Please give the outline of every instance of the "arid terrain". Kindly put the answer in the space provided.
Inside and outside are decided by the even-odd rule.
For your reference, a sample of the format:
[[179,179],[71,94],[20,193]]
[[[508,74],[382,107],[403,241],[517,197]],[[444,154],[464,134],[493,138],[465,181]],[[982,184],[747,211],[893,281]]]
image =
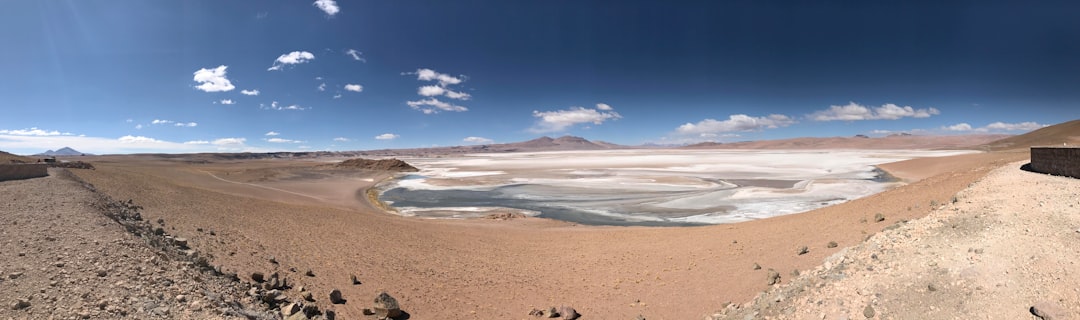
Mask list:
[[[336,159],[192,160],[155,156],[89,156],[97,170],[67,169],[113,199],[132,199],[146,221],[160,222],[171,236],[181,237],[225,274],[236,273],[242,281],[252,281],[252,272],[279,273],[293,286],[283,293],[295,301],[302,298],[300,287],[314,293],[314,306],[335,310],[340,319],[359,319],[379,292],[389,292],[412,319],[531,319],[530,310],[572,305],[585,319],[698,319],[710,316],[732,303],[731,314],[815,319],[862,315],[865,306],[872,303],[878,317],[903,319],[923,313],[909,302],[889,295],[918,291],[934,285],[942,303],[962,301],[979,290],[1001,294],[1025,281],[1060,281],[1062,285],[1033,285],[1024,290],[1069,312],[1076,304],[1075,275],[1066,269],[1050,269],[1056,251],[1075,252],[1076,245],[1050,244],[1043,246],[1012,246],[1008,241],[1037,238],[995,236],[986,226],[1022,226],[1043,221],[1052,222],[1065,231],[1026,226],[1030,234],[1065,242],[1076,230],[1075,220],[1022,220],[1002,216],[1039,203],[1025,200],[1006,203],[1005,195],[1025,196],[1017,188],[1061,188],[1040,201],[1052,206],[1030,214],[1077,213],[1067,198],[1070,191],[1075,202],[1077,181],[1016,171],[1029,155],[1025,149],[901,161],[879,166],[906,183],[901,186],[856,200],[804,213],[732,224],[673,228],[587,226],[540,218],[451,220],[410,218],[386,213],[367,200],[366,189],[391,176],[392,172],[332,167]],[[771,269],[779,273],[781,285],[819,274],[836,274],[837,253],[855,261],[847,263],[865,269],[865,264],[877,263],[875,271],[855,272],[846,279],[864,279],[879,274],[886,279],[873,291],[845,289],[868,287],[870,282],[827,284],[821,291],[803,290],[805,297],[781,299],[798,305],[747,304],[763,291],[778,292],[767,280]],[[974,264],[980,261],[1017,263],[1024,256],[1036,256],[1038,277],[1002,275],[1009,266]],[[957,210],[979,216],[957,226],[955,241],[937,232],[941,214]],[[34,319],[41,309],[5,309],[0,316]],[[12,202],[43,201],[40,192],[12,197]],[[345,304],[332,304],[326,296],[333,289],[341,290]],[[996,316],[980,311],[978,302],[959,315]],[[974,280],[965,277],[961,263],[976,265]],[[923,274],[923,268],[935,268],[932,278],[904,281]],[[831,294],[841,295],[841,302],[816,303]],[[28,181],[1,182],[0,186],[17,188]],[[1021,311],[1038,301],[1014,301]],[[900,259],[905,252],[934,258]],[[86,244],[74,243],[72,251],[93,250]],[[874,252],[882,262],[864,262]],[[884,235],[872,236],[887,227],[895,229]],[[885,241],[902,233],[903,241]],[[13,257],[14,263],[31,263],[23,258]],[[956,308],[945,303],[934,308]],[[830,258],[830,267],[819,267]],[[803,278],[791,275],[797,269]]]

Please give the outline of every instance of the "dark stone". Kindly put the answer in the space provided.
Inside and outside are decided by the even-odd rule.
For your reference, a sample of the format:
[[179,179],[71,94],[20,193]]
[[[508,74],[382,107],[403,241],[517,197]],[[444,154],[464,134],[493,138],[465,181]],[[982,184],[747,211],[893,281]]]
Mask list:
[[342,304],[346,303],[347,300],[343,299],[341,291],[337,289],[333,289],[329,294],[329,298],[332,304]]

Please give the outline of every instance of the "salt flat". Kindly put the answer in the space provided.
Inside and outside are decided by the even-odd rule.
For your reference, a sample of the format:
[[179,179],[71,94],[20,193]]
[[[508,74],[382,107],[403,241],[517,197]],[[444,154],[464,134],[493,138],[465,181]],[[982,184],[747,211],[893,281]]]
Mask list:
[[886,150],[649,150],[568,151],[529,153],[478,154],[449,158],[409,158],[403,159],[422,170],[381,185],[382,199],[396,207],[399,213],[410,216],[456,218],[477,217],[497,212],[516,211],[531,215],[588,224],[613,225],[677,225],[729,223],[802,212],[859,198],[883,191],[900,183],[888,179],[875,165],[915,158],[948,156],[976,152],[969,151]]

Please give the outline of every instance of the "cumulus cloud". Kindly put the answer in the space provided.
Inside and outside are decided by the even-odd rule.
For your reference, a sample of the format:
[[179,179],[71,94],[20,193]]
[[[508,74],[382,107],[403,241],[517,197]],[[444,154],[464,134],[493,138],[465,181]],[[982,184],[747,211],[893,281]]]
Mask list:
[[375,137],[375,139],[380,140],[392,140],[400,137],[399,135],[390,133],[385,133]]
[[252,89],[254,90],[241,90],[241,93],[245,95],[254,96],[258,96],[260,93],[260,91],[256,89]]
[[265,104],[260,104],[260,108],[270,110],[298,110],[300,111],[310,109],[310,108],[303,107],[295,104],[286,106],[280,104],[276,101],[272,101],[272,102],[269,106],[263,105]]
[[605,111],[610,111],[614,109],[609,105],[603,103],[599,103],[596,105],[596,109],[598,110]]
[[414,109],[419,110],[426,114],[433,114],[442,111],[464,112],[468,110],[466,107],[452,104],[433,98],[429,98],[413,101],[406,101],[407,105]]
[[274,131],[270,131],[263,135],[268,136],[277,136],[281,134],[279,133]]
[[326,83],[321,83],[317,88],[318,91],[325,91],[326,87]]
[[36,127],[32,127],[28,129],[4,130],[0,130],[0,135],[30,136],[69,136],[74,134],[52,130],[46,130],[40,129]]
[[198,124],[195,122],[186,122],[188,123],[178,122],[180,123],[176,123],[173,125],[180,127],[196,127]]
[[317,7],[328,15],[333,16],[338,13],[340,9],[335,0],[317,0],[312,4]]
[[335,99],[338,99],[342,97],[343,96],[339,93],[337,94],[336,94],[331,98]]
[[414,72],[403,73],[403,75],[416,75],[418,81],[435,81],[436,85],[425,85],[418,87],[417,94],[423,97],[428,97],[424,99],[405,102],[412,108],[423,112],[426,114],[432,114],[444,111],[452,111],[459,112],[468,111],[467,107],[456,105],[441,100],[436,97],[444,97],[456,100],[468,100],[472,98],[470,94],[451,89],[450,86],[457,85],[465,81],[465,76],[452,76],[448,74],[440,73],[431,69],[422,68],[418,69]]
[[344,87],[345,90],[355,92],[362,92],[363,90],[363,86],[358,84],[346,84]]
[[966,123],[959,123],[954,125],[943,127],[944,130],[951,131],[969,131],[973,130],[973,128],[970,124]]
[[332,140],[334,141],[342,142],[346,142],[350,141],[350,139],[343,137],[337,137]]
[[153,124],[170,124],[175,122],[170,120],[165,120],[155,119],[150,123]]
[[266,141],[273,143],[302,143],[303,141],[279,138],[268,138],[270,139],[266,139]]
[[844,121],[871,120],[896,120],[907,117],[914,118],[927,118],[941,113],[937,108],[928,108],[918,109],[908,106],[900,106],[893,104],[887,104],[877,107],[869,107],[850,102],[849,104],[841,106],[836,105],[830,106],[830,108],[812,113],[808,117],[815,121],[835,121],[839,120]]
[[236,102],[230,99],[223,99],[219,101],[220,104],[227,105],[232,105]]
[[268,71],[282,70],[285,65],[305,63],[309,62],[311,60],[315,59],[315,57],[312,53],[305,51],[294,51],[289,53],[283,54],[276,59],[273,64],[272,67],[268,68]]
[[594,109],[590,109],[582,107],[574,107],[566,110],[546,111],[543,112],[534,110],[532,115],[540,120],[528,130],[535,133],[558,132],[563,131],[572,126],[579,124],[590,123],[598,125],[606,121],[618,119],[623,117],[605,104],[609,110]]
[[467,143],[480,144],[489,144],[494,142],[494,140],[486,138],[473,136],[471,136],[463,139],[463,141]]
[[757,131],[765,129],[770,129],[789,126],[797,121],[786,115],[774,114],[761,117],[754,117],[743,114],[730,115],[727,120],[706,119],[695,123],[687,123],[676,128],[676,132],[683,135],[696,135],[707,138],[709,134],[732,132],[736,132]]
[[226,72],[227,66],[221,65],[212,69],[203,68],[194,72],[193,80],[201,84],[194,87],[205,92],[225,92],[233,90],[235,87],[226,76]]
[[210,144],[210,141],[202,140],[191,140],[193,141],[189,141],[183,142],[183,144],[194,145],[206,145]]
[[366,62],[366,59],[362,57],[362,52],[358,51],[354,49],[349,49],[344,53],[347,55],[351,56],[354,60],[364,62]]

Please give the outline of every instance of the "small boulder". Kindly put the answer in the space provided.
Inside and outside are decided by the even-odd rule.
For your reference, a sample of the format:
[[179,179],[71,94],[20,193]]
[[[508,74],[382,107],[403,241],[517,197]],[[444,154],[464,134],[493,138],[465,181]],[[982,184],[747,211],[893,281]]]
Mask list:
[[761,268],[761,267],[758,263],[754,263],[753,266],[753,270],[760,270]]
[[336,289],[333,289],[329,294],[329,298],[332,304],[342,304],[346,303],[347,300],[344,299],[340,290]]
[[188,249],[189,247],[188,239],[180,237],[178,237],[174,239],[175,244],[182,249]]
[[286,305],[282,306],[280,310],[283,317],[288,317],[293,315],[301,310],[301,306],[295,303],[291,303]]
[[567,306],[562,306],[559,310],[559,314],[561,315],[564,320],[574,320],[578,318],[580,316],[573,307]]
[[827,245],[827,248],[834,248],[838,247],[838,243],[834,241],[830,241]]
[[259,283],[261,283],[265,281],[265,276],[263,273],[259,272],[253,272],[251,275],[251,279],[256,282]]
[[885,216],[881,213],[876,213],[874,216],[874,221],[877,222],[881,222],[885,220]]
[[797,250],[797,254],[799,255],[803,255],[809,252],[808,247],[806,246],[802,246]]
[[358,279],[356,275],[355,274],[351,274],[353,275],[350,275],[350,279],[352,284],[355,285],[360,285],[361,283]]
[[394,298],[385,292],[381,292],[374,300],[374,305],[372,308],[377,318],[382,318],[382,319],[399,317],[402,313],[399,305],[395,298]]
[[876,313],[874,309],[871,305],[868,305],[864,308],[863,313],[864,317],[868,318],[872,318],[874,317]]
[[1051,302],[1046,301],[1042,301],[1035,304],[1028,310],[1037,317],[1043,320],[1056,320],[1067,319],[1066,315],[1061,308],[1057,305]]
[[767,284],[771,286],[779,283],[781,278],[779,273],[773,269],[769,269],[768,271],[767,280]]
[[305,275],[310,277],[314,277],[315,275],[311,269],[308,269],[305,273]]
[[19,310],[27,308],[31,306],[30,300],[26,299],[18,299],[12,306],[12,310]]
[[302,298],[307,301],[312,302],[314,302],[313,294],[312,293],[308,291],[305,291],[301,293]]
[[536,317],[541,317],[544,315],[544,311],[539,309],[533,308],[528,314],[528,315]]

